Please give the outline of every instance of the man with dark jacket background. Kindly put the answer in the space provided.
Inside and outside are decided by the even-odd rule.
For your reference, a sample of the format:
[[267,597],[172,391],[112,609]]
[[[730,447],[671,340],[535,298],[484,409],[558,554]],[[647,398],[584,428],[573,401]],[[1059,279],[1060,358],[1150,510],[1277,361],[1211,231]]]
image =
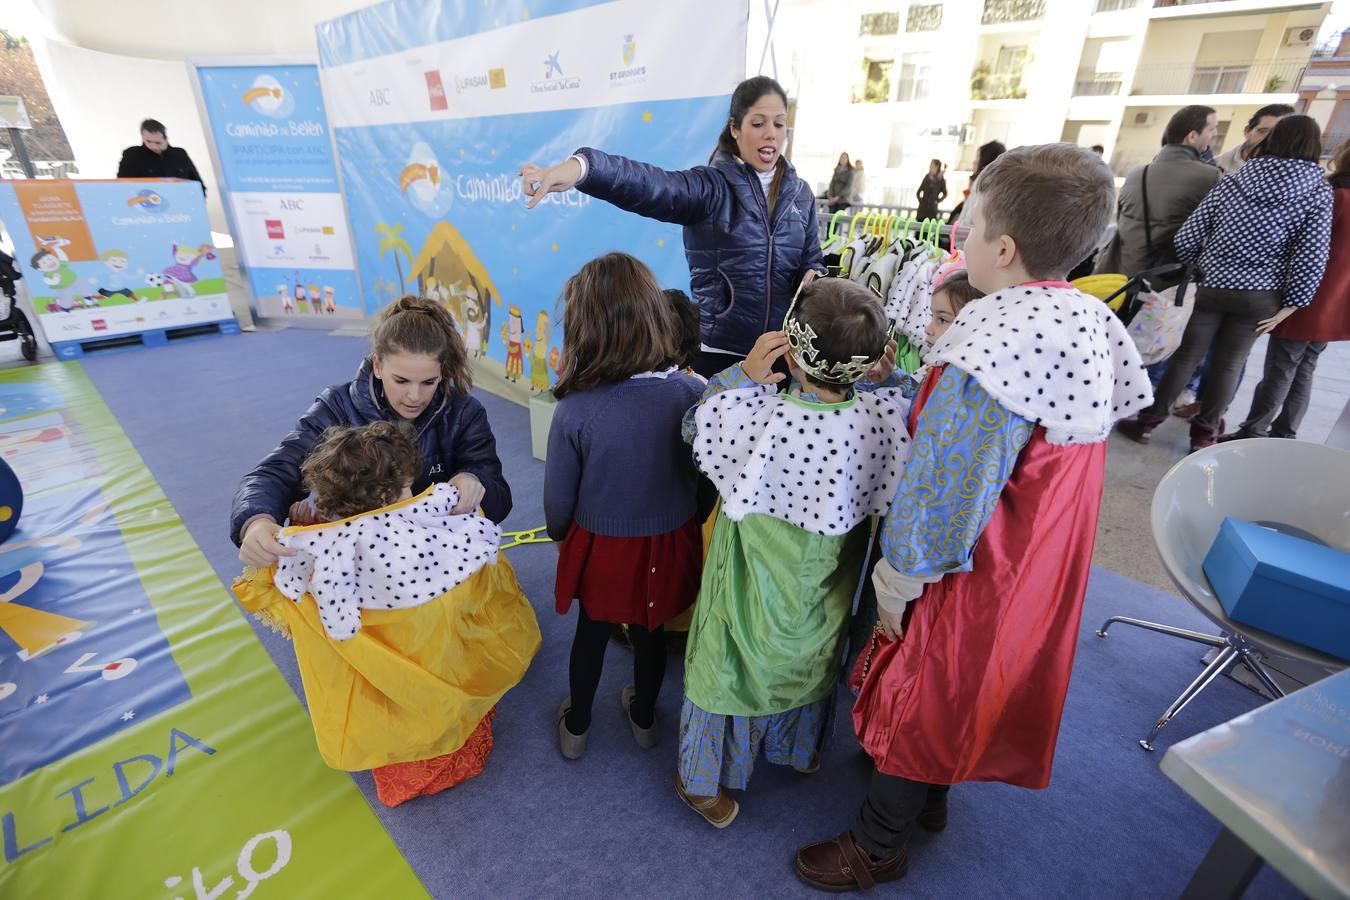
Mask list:
[[[1173,240],[1178,230],[1222,176],[1222,169],[1201,159],[1217,134],[1217,112],[1209,107],[1194,105],[1184,107],[1174,114],[1163,131],[1162,148],[1150,163],[1136,168],[1129,173],[1119,193],[1117,231],[1098,259],[1095,268],[1096,273],[1118,273],[1130,276],[1154,267],[1177,261]],[[1203,362],[1177,403],[1176,413],[1194,415],[1198,409],[1192,409],[1205,369]],[[1150,378],[1156,382],[1167,365],[1163,362],[1149,368]],[[1145,182],[1147,186],[1147,224],[1145,220]]]
[[201,184],[204,196],[206,192],[201,176],[186,151],[169,145],[165,126],[156,119],[145,119],[141,124],[142,144],[124,149],[117,173],[117,178],[176,178],[196,181]]

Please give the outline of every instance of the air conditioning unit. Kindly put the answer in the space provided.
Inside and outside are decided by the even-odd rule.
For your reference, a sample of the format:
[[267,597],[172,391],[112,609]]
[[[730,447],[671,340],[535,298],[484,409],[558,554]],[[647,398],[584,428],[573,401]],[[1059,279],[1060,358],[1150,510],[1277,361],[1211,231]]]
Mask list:
[[1315,41],[1317,34],[1317,28],[1313,26],[1304,26],[1287,29],[1283,46],[1290,47],[1302,47],[1311,45]]
[[1132,119],[1133,126],[1139,128],[1148,127],[1155,124],[1157,117],[1156,111],[1152,110],[1141,111],[1135,112]]

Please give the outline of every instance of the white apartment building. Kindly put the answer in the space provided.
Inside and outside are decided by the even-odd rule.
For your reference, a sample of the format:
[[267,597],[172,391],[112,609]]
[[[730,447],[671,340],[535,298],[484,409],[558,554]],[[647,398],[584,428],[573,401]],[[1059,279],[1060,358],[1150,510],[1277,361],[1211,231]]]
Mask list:
[[[823,188],[841,150],[864,162],[866,203],[909,205],[931,158],[949,164],[948,185],[958,200],[978,145],[995,139],[1009,146],[1061,140],[1102,147],[1118,176],[1153,157],[1168,117],[1182,105],[1205,104],[1219,111],[1220,137],[1215,153],[1240,136],[1254,110],[1268,103],[1298,104],[1300,83],[1331,3],[1312,0],[804,0],[779,0],[763,71],[776,73],[794,99],[792,159],[810,183]],[[752,20],[748,68],[758,72],[768,20]]]

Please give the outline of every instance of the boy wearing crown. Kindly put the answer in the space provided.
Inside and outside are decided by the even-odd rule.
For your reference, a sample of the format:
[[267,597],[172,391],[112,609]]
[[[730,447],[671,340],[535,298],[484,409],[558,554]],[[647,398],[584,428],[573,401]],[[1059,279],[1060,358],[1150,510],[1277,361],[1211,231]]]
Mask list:
[[[688,638],[676,789],[681,800],[718,828],[729,825],[740,807],[721,788],[745,789],[757,757],[806,772],[815,771],[829,728],[849,614],[868,554],[871,518],[884,513],[897,488],[908,439],[902,417],[884,395],[855,392],[854,385],[882,355],[891,335],[881,304],[865,287],[845,280],[822,278],[802,287],[780,331],[763,335],[743,362],[713,377],[701,401],[686,417],[685,432],[699,467],[718,489],[721,499]],[[777,360],[783,359],[792,377],[772,371]]]
[[946,827],[948,788],[960,782],[995,781],[1033,789],[1047,786],[1078,633],[1104,478],[1107,438],[1114,421],[1148,404],[1152,391],[1133,342],[1108,307],[1064,282],[1065,274],[1095,247],[1116,205],[1112,173],[1095,153],[1067,144],[1015,148],[982,171],[965,218],[972,226],[964,247],[969,282],[988,295],[967,304],[925,357],[931,368],[910,409],[911,448],[898,492],[882,526],[882,557],[873,574],[880,622],[855,671],[854,729],[876,766],[857,818],[848,831],[797,851],[795,869],[806,883],[830,891],[865,889],[906,875],[912,825],[937,833]]

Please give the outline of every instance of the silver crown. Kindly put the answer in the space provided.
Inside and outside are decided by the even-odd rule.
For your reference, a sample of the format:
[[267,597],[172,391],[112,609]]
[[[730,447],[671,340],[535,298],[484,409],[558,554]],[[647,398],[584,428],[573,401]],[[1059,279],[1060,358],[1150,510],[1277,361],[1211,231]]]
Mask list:
[[784,320],[783,329],[789,345],[802,369],[815,380],[834,385],[849,386],[862,379],[880,358],[881,354],[874,356],[853,356],[847,361],[831,361],[824,358],[814,345],[815,339],[819,336],[811,326],[801,321],[795,314],[796,304],[804,285],[800,285],[794,297]]

